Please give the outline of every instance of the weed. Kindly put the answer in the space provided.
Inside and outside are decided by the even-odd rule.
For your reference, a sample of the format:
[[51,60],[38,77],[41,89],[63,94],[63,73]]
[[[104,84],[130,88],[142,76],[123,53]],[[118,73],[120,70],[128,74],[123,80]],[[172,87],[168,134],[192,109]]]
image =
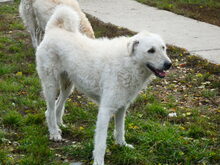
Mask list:
[[21,126],[23,122],[23,118],[22,118],[21,114],[20,114],[16,111],[10,111],[4,115],[3,118],[3,124],[4,124],[10,127],[16,127]]
[[47,132],[45,128],[40,127],[42,126],[31,125],[33,126],[28,126],[23,128],[22,130],[23,134],[24,132],[25,138],[21,140],[20,141],[21,146],[19,148],[20,152],[23,152],[28,153],[22,158],[21,163],[24,164],[33,164],[35,165],[46,164],[48,160],[52,159],[53,157],[52,151],[51,151],[49,147],[49,143],[48,138],[45,134]]
[[202,95],[207,98],[212,98],[216,96],[217,96],[218,92],[215,90],[205,89],[203,90],[202,91]]
[[154,103],[155,104],[147,104],[145,108],[146,108],[146,112],[147,112],[149,116],[156,117],[166,117],[168,114],[166,110],[163,105],[158,104]]

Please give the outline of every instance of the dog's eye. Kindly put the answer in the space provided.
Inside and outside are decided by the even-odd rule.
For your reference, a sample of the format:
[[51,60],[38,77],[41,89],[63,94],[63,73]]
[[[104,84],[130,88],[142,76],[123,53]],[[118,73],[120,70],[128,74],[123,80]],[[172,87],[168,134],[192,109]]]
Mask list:
[[148,53],[155,53],[155,48],[152,48],[148,50]]
[[165,48],[163,45],[162,47],[163,51]]

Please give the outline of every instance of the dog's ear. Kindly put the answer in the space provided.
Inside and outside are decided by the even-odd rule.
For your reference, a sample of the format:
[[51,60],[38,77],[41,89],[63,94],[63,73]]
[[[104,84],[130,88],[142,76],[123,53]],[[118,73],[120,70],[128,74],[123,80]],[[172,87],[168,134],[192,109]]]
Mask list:
[[127,45],[129,56],[133,56],[136,49],[139,43],[139,41],[137,40],[132,40],[130,41],[129,41]]

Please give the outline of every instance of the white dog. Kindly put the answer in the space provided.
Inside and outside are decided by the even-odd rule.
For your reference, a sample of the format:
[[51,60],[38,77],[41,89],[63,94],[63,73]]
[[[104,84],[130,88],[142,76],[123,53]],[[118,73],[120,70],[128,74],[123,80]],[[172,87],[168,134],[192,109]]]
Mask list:
[[40,43],[42,41],[46,25],[48,21],[53,13],[55,8],[59,5],[62,4],[66,5],[70,7],[76,11],[80,17],[80,31],[85,34],[89,37],[94,38],[94,33],[92,27],[87,18],[80,8],[78,3],[77,0],[21,0],[20,6],[19,9],[20,15],[28,31],[30,32],[32,40],[32,45],[33,45],[35,49]]
[[[104,157],[106,146],[107,131],[109,122],[112,115],[115,115],[115,138],[117,144],[131,147],[133,146],[126,143],[124,135],[124,126],[126,110],[130,104],[136,97],[141,89],[145,87],[146,82],[149,82],[151,75],[155,75],[162,78],[165,77],[165,70],[169,69],[171,65],[171,61],[166,54],[166,47],[163,41],[158,35],[146,32],[142,32],[132,37],[121,37],[113,39],[91,39],[79,32],[79,16],[67,6],[59,6],[49,21],[46,27],[45,37],[38,48],[36,53],[37,69],[39,76],[41,80],[44,93],[47,104],[47,109],[46,116],[50,134],[50,139],[57,141],[61,141],[61,131],[58,126],[63,124],[62,117],[64,109],[64,104],[67,98],[75,87],[99,104],[99,110],[95,133],[95,147],[93,152],[94,158],[94,165],[104,165]],[[57,100],[56,99],[58,89],[61,91]]]

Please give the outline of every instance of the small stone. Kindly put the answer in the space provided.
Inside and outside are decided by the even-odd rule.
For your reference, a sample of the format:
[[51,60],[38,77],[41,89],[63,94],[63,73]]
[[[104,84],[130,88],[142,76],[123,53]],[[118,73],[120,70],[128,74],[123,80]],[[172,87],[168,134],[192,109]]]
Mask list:
[[177,117],[177,114],[174,112],[170,113],[169,112],[168,117]]
[[80,162],[72,162],[74,163],[70,163],[70,165],[82,165],[82,163]]

